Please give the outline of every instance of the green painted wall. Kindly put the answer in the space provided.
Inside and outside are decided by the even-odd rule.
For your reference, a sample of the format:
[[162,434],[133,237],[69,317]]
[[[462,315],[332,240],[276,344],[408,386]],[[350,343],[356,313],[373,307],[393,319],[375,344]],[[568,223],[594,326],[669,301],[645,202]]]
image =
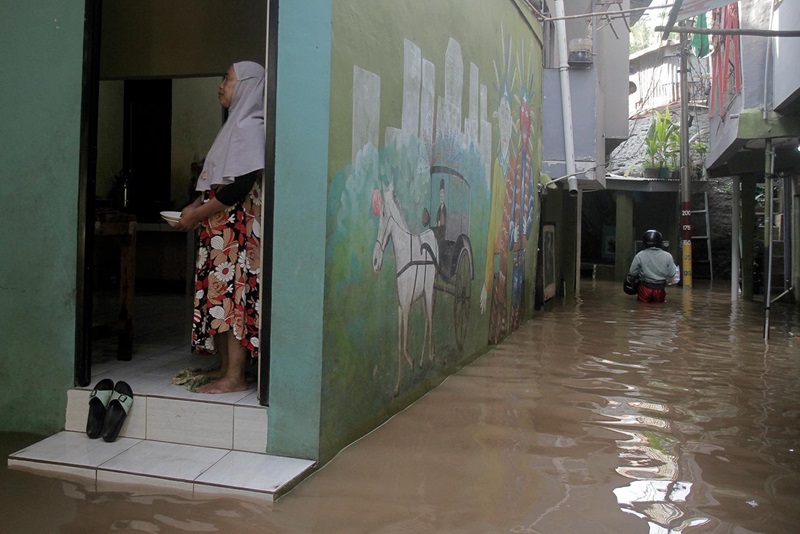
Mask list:
[[2,164],[0,168],[0,210],[3,214],[4,226],[0,236],[0,340],[0,430],[26,431],[47,434],[63,429],[67,389],[72,386],[74,362],[78,169],[84,10],[83,2],[66,2],[62,0],[37,0],[26,2],[5,2],[0,19],[0,66],[8,79],[0,92]]
[[320,423],[323,319],[323,289],[325,254],[325,215],[327,199],[328,129],[330,111],[329,82],[330,77],[331,15],[330,0],[307,0],[303,2],[281,2],[279,14],[276,118],[275,210],[271,355],[268,431],[268,450],[272,453],[316,459],[320,457],[319,427]]
[[[489,339],[500,340],[532,313],[540,201],[534,188],[541,158],[541,43],[538,24],[523,17],[523,10],[512,0],[441,0],[437,1],[333,0],[326,244],[320,454],[324,460],[434,387],[447,375],[488,349]],[[440,184],[444,184],[444,195],[448,216],[444,227],[438,221]],[[391,239],[382,239],[382,225],[402,220],[406,228],[393,230]],[[464,272],[458,269],[459,252],[472,252]],[[410,301],[407,328],[399,320],[405,300]],[[426,313],[426,295],[433,295],[430,321]],[[313,128],[326,126],[318,119]]]

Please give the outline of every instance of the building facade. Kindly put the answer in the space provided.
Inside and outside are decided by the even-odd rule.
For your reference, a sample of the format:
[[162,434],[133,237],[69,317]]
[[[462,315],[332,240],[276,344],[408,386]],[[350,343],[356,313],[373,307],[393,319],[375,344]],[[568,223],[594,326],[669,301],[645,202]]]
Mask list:
[[521,0],[413,1],[328,0],[264,2],[202,0],[186,11],[180,2],[88,2],[84,3],[42,2],[11,6],[2,21],[3,65],[20,82],[0,97],[8,118],[0,128],[3,143],[2,202],[9,223],[0,245],[6,253],[3,265],[0,371],[6,385],[0,395],[0,429],[50,434],[63,429],[67,389],[92,382],[87,352],[86,276],[94,217],[91,200],[112,190],[109,177],[126,157],[120,123],[132,80],[168,80],[170,147],[164,184],[154,173],[148,186],[179,208],[190,186],[191,168],[209,147],[221,117],[205,97],[231,62],[247,58],[267,64],[267,129],[270,140],[266,168],[268,197],[265,266],[268,345],[261,348],[262,403],[269,405],[267,452],[324,462],[505,337],[532,316],[541,210],[538,185],[542,162],[543,30],[527,3]]

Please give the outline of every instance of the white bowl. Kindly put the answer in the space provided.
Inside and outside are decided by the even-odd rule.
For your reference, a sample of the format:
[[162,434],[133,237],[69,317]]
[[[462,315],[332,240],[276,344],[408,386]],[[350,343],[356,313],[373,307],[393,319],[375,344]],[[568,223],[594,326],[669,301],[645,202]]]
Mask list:
[[179,221],[180,219],[181,212],[175,211],[164,211],[160,212],[161,217],[170,225],[174,227]]

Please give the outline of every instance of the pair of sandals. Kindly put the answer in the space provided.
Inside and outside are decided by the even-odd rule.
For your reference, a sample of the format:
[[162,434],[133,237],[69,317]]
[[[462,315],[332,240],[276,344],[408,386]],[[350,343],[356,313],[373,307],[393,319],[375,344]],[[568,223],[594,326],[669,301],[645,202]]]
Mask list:
[[111,379],[106,378],[99,381],[91,392],[89,400],[89,410],[86,428],[86,433],[90,439],[95,439],[102,436],[103,440],[111,443],[117,439],[128,414],[132,408],[134,399],[132,388],[125,381],[120,381],[115,384]]

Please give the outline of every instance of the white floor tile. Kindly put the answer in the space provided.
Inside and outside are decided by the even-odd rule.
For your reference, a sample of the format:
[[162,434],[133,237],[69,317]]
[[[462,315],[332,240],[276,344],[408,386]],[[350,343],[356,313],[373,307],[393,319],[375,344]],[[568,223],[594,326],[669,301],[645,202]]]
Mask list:
[[244,406],[236,405],[234,408],[234,424],[233,447],[234,450],[262,453],[266,453],[267,443],[267,412],[265,408],[260,407]]
[[90,389],[70,389],[67,393],[67,402],[65,422],[65,430],[75,432],[85,432],[86,428],[89,406],[89,401]]
[[228,449],[233,448],[233,405],[227,405],[203,402],[190,402],[181,400],[153,397],[149,397],[147,415],[147,439],[152,440]]
[[274,493],[297,479],[314,465],[313,461],[237,451],[232,451],[195,480],[199,484],[212,485],[254,491]]
[[92,440],[83,433],[64,431],[47,438],[11,455],[10,459],[31,460],[45,462],[55,462],[66,465],[82,467],[96,467],[122,453],[139,443],[139,440],[127,438],[118,438],[114,443],[108,443],[100,438]]
[[240,400],[236,402],[237,405],[241,405],[252,406],[260,407],[261,406],[260,402],[258,398],[258,391],[253,390],[246,396]]
[[191,482],[226,455],[228,451],[220,449],[199,447],[169,443],[142,441],[135,446],[99,466],[98,475],[99,480],[101,471],[108,471],[154,477],[178,481]]

